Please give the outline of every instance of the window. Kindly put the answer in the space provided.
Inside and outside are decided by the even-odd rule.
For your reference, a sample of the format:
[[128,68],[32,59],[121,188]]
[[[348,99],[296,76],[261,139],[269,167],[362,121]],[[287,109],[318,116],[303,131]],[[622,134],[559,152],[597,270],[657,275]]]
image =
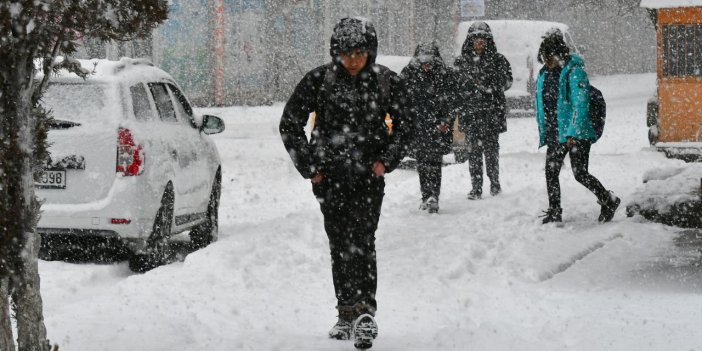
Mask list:
[[160,83],[150,83],[149,86],[155,101],[158,112],[160,117],[162,121],[171,122],[177,122],[175,111],[171,100],[164,84]]
[[110,91],[108,88],[98,84],[92,84],[50,83],[46,91],[42,97],[42,104],[51,108],[54,118],[61,120],[68,120],[81,123],[104,120],[106,117],[110,116],[114,106],[107,106],[104,101],[112,101],[106,91]]
[[694,25],[677,24],[673,25],[664,25],[662,29],[662,69],[664,77],[702,77],[702,25]]
[[196,128],[196,126],[193,115],[192,109],[183,95],[178,88],[171,84],[168,84],[168,87],[172,94],[173,99],[173,103],[177,112],[180,117],[181,121],[190,125],[191,127]]
[[143,84],[139,83],[130,87],[130,92],[131,92],[134,115],[137,120],[144,121],[149,120],[153,118],[153,112],[150,104],[148,98],[146,90]]

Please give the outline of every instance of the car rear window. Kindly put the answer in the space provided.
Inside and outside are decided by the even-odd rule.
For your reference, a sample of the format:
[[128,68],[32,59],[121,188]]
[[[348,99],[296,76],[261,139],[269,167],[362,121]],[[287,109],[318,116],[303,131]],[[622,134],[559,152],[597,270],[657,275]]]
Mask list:
[[42,103],[44,107],[51,110],[55,119],[84,123],[103,119],[110,114],[105,112],[106,100],[105,87],[98,84],[64,83],[50,83],[47,88],[42,97]]
[[143,84],[139,83],[138,84],[131,86],[130,89],[134,114],[136,119],[143,121],[152,119],[153,114],[146,90]]

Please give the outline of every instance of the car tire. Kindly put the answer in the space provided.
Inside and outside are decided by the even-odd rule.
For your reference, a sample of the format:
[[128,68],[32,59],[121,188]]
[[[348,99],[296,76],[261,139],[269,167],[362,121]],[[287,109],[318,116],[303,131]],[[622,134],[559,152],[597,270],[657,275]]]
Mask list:
[[201,248],[205,247],[218,239],[218,215],[221,193],[221,173],[218,169],[212,188],[207,209],[206,217],[206,221],[192,228],[190,234],[191,242],[194,248]]
[[171,183],[168,183],[155,218],[151,235],[147,241],[145,249],[137,253],[133,253],[129,260],[129,269],[135,272],[142,273],[151,270],[166,262],[169,254],[168,239],[171,234],[174,211],[174,193]]
[[648,139],[651,146],[654,146],[658,141],[658,133],[659,135],[658,127],[657,125],[653,125],[649,127],[648,134]]

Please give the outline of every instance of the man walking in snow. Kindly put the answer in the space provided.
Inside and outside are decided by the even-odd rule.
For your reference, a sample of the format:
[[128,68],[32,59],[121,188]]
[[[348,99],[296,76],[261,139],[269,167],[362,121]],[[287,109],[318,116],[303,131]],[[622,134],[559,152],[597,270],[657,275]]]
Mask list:
[[590,84],[584,68],[584,60],[576,54],[571,53],[560,30],[554,28],[545,35],[538,53],[538,61],[544,64],[537,77],[536,106],[536,117],[540,134],[540,147],[546,145],[547,149],[545,170],[549,204],[549,209],[544,213],[543,224],[562,221],[561,195],[559,180],[560,171],[566,155],[570,155],[571,167],[576,180],[595,194],[601,207],[599,222],[610,222],[621,200],[611,192],[606,190],[599,180],[590,174],[588,170],[590,149],[597,137],[589,116],[590,101],[589,94]]
[[442,174],[442,159],[444,154],[450,152],[452,139],[451,128],[453,122],[451,108],[453,81],[452,71],[445,66],[438,47],[435,43],[422,43],[417,46],[414,56],[410,62],[402,71],[401,75],[407,87],[409,107],[407,111],[414,123],[410,146],[412,154],[416,157],[422,199],[420,209],[433,213],[438,213]]
[[[285,107],[279,128],[283,142],[296,168],[304,178],[311,180],[313,193],[319,201],[330,246],[332,265],[332,274],[337,301],[338,321],[328,334],[332,339],[348,339],[354,334],[356,347],[369,348],[377,334],[377,326],[375,322],[377,277],[375,238],[385,186],[384,175],[394,169],[401,161],[405,124],[403,110],[404,103],[404,89],[401,79],[387,68],[375,64],[378,43],[374,26],[363,18],[344,18],[335,26],[331,39],[330,51],[332,62],[309,71],[298,84]],[[314,111],[316,118],[309,142],[304,130],[310,115]],[[392,118],[393,131],[389,131],[384,118],[389,114]]]
[[513,80],[511,66],[505,57],[497,51],[490,27],[484,22],[475,22],[470,27],[462,48],[461,56],[457,58],[454,65],[457,70],[459,96],[457,102],[459,129],[465,134],[468,150],[468,158],[472,189],[467,196],[469,200],[481,199],[483,180],[483,155],[485,158],[485,166],[487,175],[491,183],[490,192],[493,197],[502,192],[499,177],[499,134],[507,131],[506,114],[506,102],[505,91],[511,87]]

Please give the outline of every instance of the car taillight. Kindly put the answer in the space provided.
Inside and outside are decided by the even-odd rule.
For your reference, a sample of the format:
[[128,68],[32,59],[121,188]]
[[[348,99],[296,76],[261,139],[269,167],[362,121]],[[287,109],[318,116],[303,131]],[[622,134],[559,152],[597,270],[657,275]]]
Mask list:
[[134,176],[142,174],[144,169],[144,158],[142,146],[136,143],[133,138],[130,130],[125,128],[119,128],[118,133],[117,160],[116,171],[123,173],[124,176]]

